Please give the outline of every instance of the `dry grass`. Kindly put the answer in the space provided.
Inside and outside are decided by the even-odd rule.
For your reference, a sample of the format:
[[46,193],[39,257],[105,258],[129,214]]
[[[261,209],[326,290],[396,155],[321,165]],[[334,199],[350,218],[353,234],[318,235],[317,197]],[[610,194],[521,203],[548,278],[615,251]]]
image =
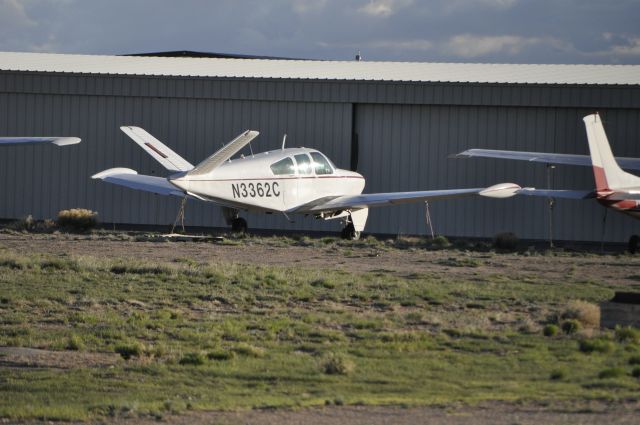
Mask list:
[[57,222],[61,228],[72,231],[79,231],[83,232],[91,229],[96,226],[98,213],[87,209],[75,208],[76,209],[63,210],[59,211]]
[[563,318],[568,319],[577,319],[583,327],[589,329],[595,329],[600,327],[600,309],[598,305],[584,301],[578,300],[569,301],[565,310],[562,315]]

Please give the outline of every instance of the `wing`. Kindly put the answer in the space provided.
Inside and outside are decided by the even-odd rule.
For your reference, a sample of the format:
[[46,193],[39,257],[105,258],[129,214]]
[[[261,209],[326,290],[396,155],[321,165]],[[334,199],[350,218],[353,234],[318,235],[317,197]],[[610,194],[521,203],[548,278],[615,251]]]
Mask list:
[[379,207],[407,203],[434,200],[438,200],[473,196],[477,195],[496,198],[505,198],[515,195],[516,191],[521,187],[512,183],[504,183],[485,188],[455,189],[426,191],[404,192],[381,193],[341,196],[330,198],[323,198],[315,200],[302,206],[297,207],[289,211],[290,213],[313,212],[335,211],[342,210],[354,210],[375,207]]
[[137,144],[169,171],[188,171],[193,169],[193,165],[161,142],[145,130],[139,127],[131,126],[123,126],[119,128],[132,139]]
[[[592,165],[590,156],[586,155],[562,154],[512,151],[504,150],[470,149],[455,155],[456,158],[466,158],[479,157],[527,161],[551,164],[575,165],[582,166],[590,166]],[[640,158],[615,157],[621,168],[633,170],[640,170]]]
[[81,139],[76,137],[0,137],[0,145],[16,145],[37,144],[41,144],[48,143],[53,144],[57,146],[63,146],[76,144],[80,143]]
[[516,191],[516,194],[521,195],[530,196],[534,196],[550,198],[559,198],[580,200],[583,199],[590,199],[595,197],[595,193],[592,191],[564,190],[550,190],[530,188],[523,188]]
[[126,168],[112,168],[93,175],[92,179],[100,179],[107,182],[137,190],[140,190],[161,195],[171,195],[184,197],[185,193],[168,182],[166,178],[144,175],[140,175],[134,170]]

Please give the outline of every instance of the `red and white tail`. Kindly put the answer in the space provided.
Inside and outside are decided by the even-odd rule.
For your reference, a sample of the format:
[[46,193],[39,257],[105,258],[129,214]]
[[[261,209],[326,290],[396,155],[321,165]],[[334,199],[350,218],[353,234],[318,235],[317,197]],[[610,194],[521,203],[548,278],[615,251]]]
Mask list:
[[599,115],[595,113],[582,118],[585,124],[594,174],[596,185],[596,191],[608,191],[640,186],[640,177],[627,173],[620,168],[614,157]]

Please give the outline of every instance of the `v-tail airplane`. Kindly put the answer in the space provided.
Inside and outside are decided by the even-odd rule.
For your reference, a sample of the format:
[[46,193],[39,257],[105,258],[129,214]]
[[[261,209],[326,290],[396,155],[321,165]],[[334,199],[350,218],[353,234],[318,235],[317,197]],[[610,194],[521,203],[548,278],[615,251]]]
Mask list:
[[[621,165],[628,169],[640,169],[640,158],[618,158],[614,157],[599,114],[595,113],[582,118],[585,124],[590,154],[588,163],[584,162],[584,157],[580,155],[507,151],[478,150],[474,149],[459,153],[457,157],[469,157],[478,156],[496,158],[526,160],[551,164],[591,165],[593,169],[596,186],[594,190],[551,190],[528,188],[522,188],[515,193],[522,195],[537,196],[548,198],[583,199],[595,199],[603,206],[628,215],[640,220],[640,177],[624,171]],[[629,248],[633,253],[637,250],[640,243],[640,236],[632,235],[629,241]]]
[[212,155],[194,166],[162,143],[142,128],[130,126],[124,126],[120,129],[171,173],[167,178],[136,174],[135,170],[124,168],[113,168],[95,174],[92,178],[134,189],[165,195],[171,195],[212,202],[222,207],[223,216],[233,231],[243,232],[247,230],[247,221],[238,215],[240,211],[284,214],[288,219],[291,214],[310,215],[318,219],[341,219],[344,224],[342,238],[358,239],[365,226],[369,208],[421,201],[465,197],[478,195],[493,198],[504,198],[513,196],[520,186],[512,183],[504,183],[485,188],[453,189],[421,191],[362,194],[366,179],[359,173],[338,168],[323,154],[315,149],[303,148],[285,148],[284,141],[281,149],[230,159],[260,133],[248,129]]

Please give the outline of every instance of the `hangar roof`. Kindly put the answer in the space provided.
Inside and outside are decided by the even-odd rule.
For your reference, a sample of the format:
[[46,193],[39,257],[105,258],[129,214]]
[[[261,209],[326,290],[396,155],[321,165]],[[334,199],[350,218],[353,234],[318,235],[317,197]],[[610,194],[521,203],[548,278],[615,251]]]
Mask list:
[[640,85],[640,65],[569,65],[442,63],[414,62],[332,61],[210,58],[117,56],[35,53],[0,52],[0,70],[84,74],[235,78],[275,79],[336,80],[414,82],[451,82],[525,84],[625,85]]

